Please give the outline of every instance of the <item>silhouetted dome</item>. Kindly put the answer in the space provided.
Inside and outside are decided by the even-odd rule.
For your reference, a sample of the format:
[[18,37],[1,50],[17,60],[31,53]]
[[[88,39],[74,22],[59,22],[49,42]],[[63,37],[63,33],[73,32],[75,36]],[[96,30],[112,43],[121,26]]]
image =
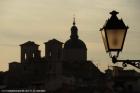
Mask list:
[[76,48],[77,50],[77,48],[81,49],[85,49],[86,50],[87,49],[85,44],[82,40],[78,39],[73,39],[75,40],[72,39],[70,39],[67,41],[66,42],[64,45],[64,49],[71,49]]

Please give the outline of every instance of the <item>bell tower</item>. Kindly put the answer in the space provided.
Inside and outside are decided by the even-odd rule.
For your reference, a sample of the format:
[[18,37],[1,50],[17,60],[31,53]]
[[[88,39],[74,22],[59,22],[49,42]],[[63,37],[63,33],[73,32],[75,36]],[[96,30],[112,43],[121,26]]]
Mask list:
[[41,58],[40,54],[40,50],[37,48],[40,46],[31,41],[29,41],[25,43],[20,45],[21,49],[21,63],[28,62],[36,61],[40,59]]
[[51,39],[53,40],[49,40],[48,42],[45,42],[45,57],[47,60],[51,60],[55,61],[56,60],[60,60],[62,56],[62,45],[63,43],[55,39]]

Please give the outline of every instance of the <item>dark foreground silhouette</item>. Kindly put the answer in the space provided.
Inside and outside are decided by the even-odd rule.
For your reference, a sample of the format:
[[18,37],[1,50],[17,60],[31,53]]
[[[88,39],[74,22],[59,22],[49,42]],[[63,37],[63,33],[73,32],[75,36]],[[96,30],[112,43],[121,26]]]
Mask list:
[[45,42],[45,56],[41,58],[41,52],[39,49],[39,45],[32,41],[25,42],[25,43],[20,45],[21,49],[21,62],[11,62],[9,65],[9,70],[5,72],[0,72],[0,88],[1,92],[5,92],[8,90],[14,90],[19,91],[23,90],[23,91],[27,90],[29,92],[33,92],[33,90],[42,90],[42,92],[53,93],[140,93],[140,73],[137,72],[133,70],[123,70],[123,68],[114,66],[112,69],[108,68],[105,73],[102,73],[94,64],[94,62],[90,61],[87,60],[87,50],[86,45],[80,38],[79,40],[78,32],[78,28],[76,27],[75,18],[73,24],[71,28],[71,32],[70,39],[65,42],[64,44],[61,42],[55,39],[50,40],[47,42]]

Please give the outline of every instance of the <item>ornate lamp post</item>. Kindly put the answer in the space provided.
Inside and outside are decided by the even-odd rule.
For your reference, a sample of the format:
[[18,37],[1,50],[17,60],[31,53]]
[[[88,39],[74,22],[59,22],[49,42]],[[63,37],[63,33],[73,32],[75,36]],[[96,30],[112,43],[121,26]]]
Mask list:
[[116,11],[112,11],[111,13],[110,11],[111,17],[107,20],[106,21],[103,27],[103,28],[100,29],[100,30],[104,44],[106,52],[110,54],[108,55],[112,58],[112,62],[114,63],[118,62],[122,62],[124,64],[122,64],[125,68],[127,65],[128,64],[132,65],[140,69],[140,60],[119,60],[117,59],[119,55],[120,52],[122,51],[125,39],[127,32],[128,26],[125,25],[122,19],[118,19],[117,14],[120,13]]

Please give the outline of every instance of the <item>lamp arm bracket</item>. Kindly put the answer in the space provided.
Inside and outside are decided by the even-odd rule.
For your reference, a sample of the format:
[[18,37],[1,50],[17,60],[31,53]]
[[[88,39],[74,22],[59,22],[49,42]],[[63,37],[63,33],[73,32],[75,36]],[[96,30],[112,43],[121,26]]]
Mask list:
[[125,67],[127,66],[127,64],[131,65],[139,69],[140,69],[140,60],[118,60],[117,57],[113,56],[112,59],[112,61],[113,63],[122,62],[122,66]]

